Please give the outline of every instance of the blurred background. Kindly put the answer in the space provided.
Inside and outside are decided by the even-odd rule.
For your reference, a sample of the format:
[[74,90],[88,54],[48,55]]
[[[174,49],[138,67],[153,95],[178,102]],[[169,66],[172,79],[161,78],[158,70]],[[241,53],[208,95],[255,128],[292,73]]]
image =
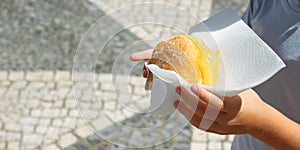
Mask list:
[[[96,133],[101,131],[101,135],[106,135],[126,146],[135,147],[141,147],[141,143],[149,149],[229,149],[233,138],[232,134],[225,136],[201,132],[189,125],[185,125],[178,134],[170,136],[178,121],[171,121],[170,125],[161,127],[159,136],[136,131],[130,128],[119,129],[119,124],[137,128],[147,127],[149,124],[158,125],[171,118],[156,117],[143,113],[135,113],[122,108],[115,100],[113,85],[118,84],[113,82],[112,68],[118,57],[126,49],[130,49],[117,62],[123,65],[118,71],[128,76],[128,85],[134,108],[145,109],[135,103],[148,100],[149,94],[143,89],[145,80],[141,76],[141,70],[143,62],[136,63],[134,68],[128,58],[130,52],[138,51],[153,47],[157,41],[150,39],[162,39],[181,33],[177,30],[158,24],[145,24],[129,27],[125,25],[141,20],[140,16],[148,18],[158,15],[163,15],[174,25],[179,24],[189,27],[217,13],[226,8],[233,8],[241,16],[247,6],[249,0],[148,0],[142,1],[138,0],[0,0],[0,91],[1,95],[0,106],[0,149],[47,149],[51,150],[62,149],[79,150],[90,149],[94,150],[119,149],[128,149],[102,137]],[[80,41],[91,26],[103,16],[107,17],[102,28],[89,39],[90,43],[86,43],[84,54],[80,59],[87,61],[93,65],[95,83],[91,84],[84,78],[74,82],[72,78],[72,70],[77,49]],[[136,3],[141,6],[145,3],[159,3],[182,9],[192,15],[196,19],[188,19],[177,14],[170,13],[165,9],[154,9],[141,8],[135,11],[136,16],[128,16],[108,15],[122,8]],[[104,47],[100,56],[95,55],[95,46],[111,34],[115,34]],[[114,25],[125,28],[116,34],[104,28]],[[80,92],[75,102],[73,87],[75,83]],[[90,66],[83,66],[76,70],[84,72]],[[104,110],[109,117],[98,119],[101,115]],[[93,101],[91,93],[97,93],[98,99]],[[147,142],[139,140],[147,138]],[[93,90],[88,89],[93,85]],[[127,22],[124,25],[124,18]],[[95,57],[96,61],[90,58]]]

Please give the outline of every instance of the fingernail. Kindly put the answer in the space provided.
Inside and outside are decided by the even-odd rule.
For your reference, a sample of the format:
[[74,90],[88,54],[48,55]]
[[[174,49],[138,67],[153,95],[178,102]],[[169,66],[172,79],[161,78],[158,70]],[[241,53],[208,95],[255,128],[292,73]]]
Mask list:
[[146,78],[148,73],[147,74],[147,70],[143,70],[143,77]]
[[175,100],[173,104],[174,107],[177,108],[179,104],[179,100]]
[[179,95],[181,92],[181,87],[179,85],[176,89],[176,91]]
[[192,85],[191,90],[196,94],[198,94],[199,90],[198,86],[196,85]]

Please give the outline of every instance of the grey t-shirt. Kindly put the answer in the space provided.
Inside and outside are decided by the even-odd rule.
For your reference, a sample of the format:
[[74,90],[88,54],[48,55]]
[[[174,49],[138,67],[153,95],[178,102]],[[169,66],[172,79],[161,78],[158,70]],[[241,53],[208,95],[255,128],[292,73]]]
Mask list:
[[[274,107],[282,113],[296,122],[300,123],[300,0],[251,0],[248,8],[243,16],[243,20],[280,56],[282,60],[286,63],[287,67],[282,70],[269,80],[261,85],[253,89],[261,96],[264,101]],[[272,148],[251,136],[249,135],[236,135],[232,147],[233,150],[268,150]]]

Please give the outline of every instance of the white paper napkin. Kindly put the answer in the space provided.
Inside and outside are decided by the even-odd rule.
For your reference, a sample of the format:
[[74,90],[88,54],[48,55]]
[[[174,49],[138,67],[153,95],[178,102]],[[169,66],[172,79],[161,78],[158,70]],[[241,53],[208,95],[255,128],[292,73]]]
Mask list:
[[[256,86],[264,82],[273,76],[277,72],[285,66],[283,62],[269,46],[254,33],[252,29],[248,27],[232,9],[227,9],[203,22],[191,27],[189,34],[192,36],[197,37],[204,41],[211,49],[215,51],[221,48],[222,50],[220,58],[221,60],[217,81],[213,86],[202,86],[205,88],[210,90],[219,95],[233,96],[243,91]],[[175,72],[161,69],[157,66],[152,64],[150,66],[146,61],[145,66],[154,74],[154,79],[152,87],[151,100],[151,109],[154,114],[164,115],[168,115],[174,112],[173,101],[181,98],[175,93],[175,88],[180,85],[190,89],[191,85],[189,84]],[[208,27],[209,31],[207,30],[206,26]]]

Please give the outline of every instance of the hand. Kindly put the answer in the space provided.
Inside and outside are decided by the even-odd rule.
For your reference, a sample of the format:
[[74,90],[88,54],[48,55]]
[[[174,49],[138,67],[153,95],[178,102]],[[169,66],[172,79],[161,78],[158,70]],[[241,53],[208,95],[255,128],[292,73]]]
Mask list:
[[[152,55],[153,49],[147,49],[149,50],[139,51],[141,52],[136,52],[130,55],[130,59],[133,61],[149,60],[150,59]],[[149,77],[148,76],[149,71],[147,70],[145,66],[143,68],[143,77],[145,78]]]
[[[203,130],[210,132],[221,134],[242,134],[249,133],[252,129],[256,129],[260,120],[264,110],[265,104],[257,94],[251,89],[244,92],[238,95],[231,97],[221,97],[210,92],[194,84],[191,89],[194,94],[192,94],[182,87],[177,87],[176,91],[181,97],[183,101],[175,101],[173,106],[177,109],[189,120],[191,124]],[[200,124],[201,121],[207,121],[212,123],[211,126],[205,127],[201,127]],[[214,112],[218,116],[203,115],[207,109],[210,109],[210,112]]]

